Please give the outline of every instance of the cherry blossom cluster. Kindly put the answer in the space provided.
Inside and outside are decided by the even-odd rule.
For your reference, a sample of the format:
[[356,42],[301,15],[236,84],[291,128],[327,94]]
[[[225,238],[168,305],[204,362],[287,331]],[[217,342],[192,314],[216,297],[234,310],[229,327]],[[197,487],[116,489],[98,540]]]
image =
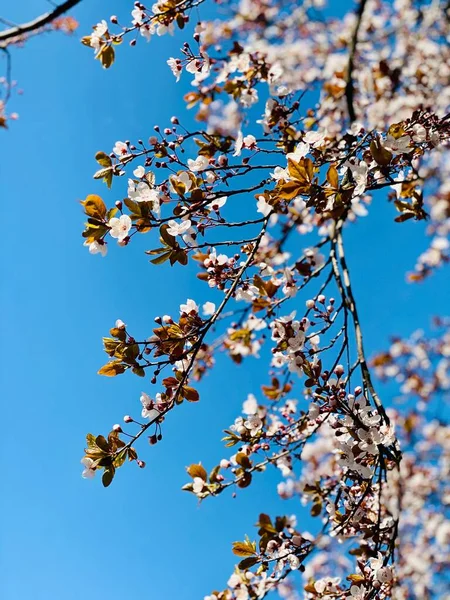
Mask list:
[[[233,544],[233,553],[241,559],[223,592],[213,591],[207,600],[246,600],[264,597],[276,590],[281,597],[355,599],[427,597],[442,584],[449,524],[438,512],[449,499],[443,483],[448,475],[448,426],[429,417],[436,397],[443,398],[448,390],[448,332],[430,340],[420,334],[407,341],[394,340],[389,350],[368,361],[345,242],[346,230],[361,218],[370,218],[371,206],[387,198],[400,231],[426,219],[430,247],[419,255],[411,281],[420,280],[448,261],[449,210],[448,169],[450,74],[449,23],[445,2],[359,0],[356,11],[337,17],[323,0],[302,1],[258,0],[222,3],[223,13],[208,20],[190,26],[191,10],[202,2],[168,0],[149,7],[135,2],[130,25],[121,25],[117,16],[98,24],[84,41],[106,68],[114,62],[115,49],[127,36],[132,41],[183,29],[187,37],[178,56],[168,57],[167,64],[177,81],[189,79],[193,87],[183,98],[196,118],[173,116],[165,128],[156,124],[143,140],[121,140],[95,155],[99,168],[93,176],[118,189],[125,178],[124,196],[109,208],[100,196],[88,195],[82,205],[87,218],[83,241],[91,253],[105,255],[112,240],[123,249],[146,238],[146,252],[153,267],[192,268],[204,284],[205,296],[199,304],[190,299],[180,306],[180,317],[160,316],[152,333],[134,338],[120,320],[103,343],[110,360],[99,372],[110,377],[127,372],[150,379],[155,391],[145,390],[136,404],[141,419],[129,415],[106,437],[89,435],[83,463],[86,478],[101,470],[105,486],[128,458],[143,467],[134,446],[145,433],[151,445],[160,442],[167,414],[183,401],[199,401],[199,393],[193,384],[207,375],[221,350],[236,364],[258,360],[263,370],[261,393],[248,394],[240,413],[225,431],[225,444],[233,452],[208,471],[201,461],[187,467],[186,490],[203,502],[229,490],[239,494],[272,467],[279,477],[279,499],[296,498],[316,521],[312,533],[298,528],[295,516],[259,515],[257,542],[248,537]],[[374,381],[373,374],[398,382],[407,401],[392,411]],[[415,538],[424,556],[423,569],[411,547]]]
[[432,335],[428,335],[422,330],[417,331],[408,339],[393,338],[392,342],[388,350],[377,355],[372,360],[372,364],[378,377],[385,380],[395,380],[400,386],[400,391],[405,401],[409,398],[414,399],[414,404],[417,410],[424,411],[428,403],[437,396],[448,399],[450,391],[450,319],[434,318]]

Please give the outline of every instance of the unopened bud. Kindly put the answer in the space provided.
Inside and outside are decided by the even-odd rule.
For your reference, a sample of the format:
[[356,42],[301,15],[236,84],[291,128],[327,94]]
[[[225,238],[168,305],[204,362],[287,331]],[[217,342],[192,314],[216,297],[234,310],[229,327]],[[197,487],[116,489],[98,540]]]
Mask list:
[[123,419],[125,423],[129,423],[133,422],[133,418],[129,415],[125,415]]
[[122,428],[121,428],[120,424],[115,424],[112,429],[113,429],[113,431],[120,433],[122,432]]
[[335,369],[334,368],[334,373],[339,377],[341,377],[344,373],[345,371],[343,366],[341,365],[337,365]]

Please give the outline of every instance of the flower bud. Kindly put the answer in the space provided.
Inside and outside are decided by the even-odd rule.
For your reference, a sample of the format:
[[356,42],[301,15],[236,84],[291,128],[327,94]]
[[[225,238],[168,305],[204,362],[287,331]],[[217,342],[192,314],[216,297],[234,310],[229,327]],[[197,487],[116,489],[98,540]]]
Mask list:
[[335,369],[334,368],[334,373],[339,377],[341,377],[344,373],[345,371],[343,366],[341,365],[337,365]]

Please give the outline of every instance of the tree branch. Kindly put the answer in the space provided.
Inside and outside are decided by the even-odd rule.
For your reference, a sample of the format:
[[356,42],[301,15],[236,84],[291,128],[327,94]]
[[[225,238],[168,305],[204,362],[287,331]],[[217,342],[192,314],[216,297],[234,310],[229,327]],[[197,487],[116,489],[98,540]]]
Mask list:
[[8,40],[10,40],[39,29],[50,23],[77,5],[82,0],[67,0],[59,5],[53,10],[47,13],[41,15],[35,19],[26,23],[12,27],[0,33],[0,47],[6,47],[8,44]]
[[347,106],[350,120],[352,123],[356,120],[356,116],[354,108],[354,91],[353,78],[354,60],[355,58],[358,40],[358,36],[363,14],[367,0],[360,0],[359,6],[356,14],[357,20],[355,28],[351,42],[347,74],[345,94],[347,102]]

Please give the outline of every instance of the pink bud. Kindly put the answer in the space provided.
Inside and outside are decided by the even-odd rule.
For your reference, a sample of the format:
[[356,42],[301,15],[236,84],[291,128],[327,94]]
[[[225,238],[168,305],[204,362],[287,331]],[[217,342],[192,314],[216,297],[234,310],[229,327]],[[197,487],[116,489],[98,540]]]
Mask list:
[[335,369],[334,368],[334,373],[339,377],[341,377],[344,373],[345,371],[343,366],[341,365],[337,365]]

